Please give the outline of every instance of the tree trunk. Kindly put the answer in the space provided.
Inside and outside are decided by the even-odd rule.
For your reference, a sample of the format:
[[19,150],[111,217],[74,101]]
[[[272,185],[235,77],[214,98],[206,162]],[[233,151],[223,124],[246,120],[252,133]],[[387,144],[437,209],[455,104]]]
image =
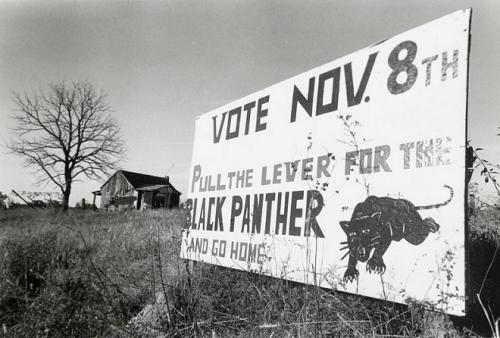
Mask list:
[[67,189],[63,194],[62,206],[62,210],[65,212],[69,211],[68,210],[69,202],[69,193]]
[[69,211],[68,210],[69,204],[69,199],[71,192],[71,183],[72,183],[70,178],[66,178],[66,182],[65,189],[63,192],[62,210],[65,212]]

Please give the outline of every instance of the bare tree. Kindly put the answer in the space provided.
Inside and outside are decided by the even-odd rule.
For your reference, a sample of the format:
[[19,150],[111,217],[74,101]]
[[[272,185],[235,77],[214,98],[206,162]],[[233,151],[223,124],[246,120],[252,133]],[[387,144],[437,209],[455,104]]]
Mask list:
[[102,92],[98,92],[92,84],[85,81],[68,84],[63,82],[50,85],[47,91],[42,90],[29,94],[14,93],[14,103],[19,107],[13,118],[18,122],[12,130],[13,136],[7,147],[12,153],[20,155],[25,158],[25,165],[34,169],[40,183],[53,183],[60,189],[63,195],[62,208],[67,211],[72,185],[80,175],[92,179],[98,179],[112,171],[124,155],[125,149],[120,133],[120,128],[116,120],[109,115],[110,108],[106,101],[107,96]]

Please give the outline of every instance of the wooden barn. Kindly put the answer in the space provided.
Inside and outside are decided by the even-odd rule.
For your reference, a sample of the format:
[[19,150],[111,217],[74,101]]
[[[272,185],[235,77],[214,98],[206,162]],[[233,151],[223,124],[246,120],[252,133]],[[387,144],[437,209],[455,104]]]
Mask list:
[[94,195],[101,196],[100,208],[108,210],[115,210],[157,208],[178,208],[181,193],[169,182],[169,177],[161,177],[132,172],[123,170],[119,170],[114,174],[102,185],[100,190],[93,192]]

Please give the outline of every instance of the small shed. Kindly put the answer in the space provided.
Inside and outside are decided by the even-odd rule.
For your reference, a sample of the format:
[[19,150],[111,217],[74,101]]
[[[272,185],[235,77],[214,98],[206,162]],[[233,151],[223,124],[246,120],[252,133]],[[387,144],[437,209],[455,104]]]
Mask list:
[[123,170],[119,170],[108,179],[101,187],[99,191],[94,192],[95,195],[101,195],[101,200],[100,207],[109,210],[139,209],[140,210],[148,208],[178,208],[181,193],[170,183],[168,176],[162,177],[127,171]]

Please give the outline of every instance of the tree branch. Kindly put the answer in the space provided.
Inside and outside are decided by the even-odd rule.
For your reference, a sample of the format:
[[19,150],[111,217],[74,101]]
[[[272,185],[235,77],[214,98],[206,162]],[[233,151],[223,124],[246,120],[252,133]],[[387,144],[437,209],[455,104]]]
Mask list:
[[125,149],[120,130],[119,124],[109,115],[110,109],[106,101],[107,96],[103,92],[97,93],[93,85],[87,82],[75,82],[68,84],[61,82],[56,84],[51,84],[46,92],[41,91],[22,95],[14,92],[13,100],[18,108],[17,112],[13,117],[17,123],[15,128],[11,129],[13,136],[7,147],[11,152],[25,158],[25,166],[32,167],[39,178],[40,183],[51,182],[60,188],[63,193],[68,195],[65,199],[69,198],[72,183],[78,176],[82,175],[90,179],[97,179],[113,170],[124,155]]

